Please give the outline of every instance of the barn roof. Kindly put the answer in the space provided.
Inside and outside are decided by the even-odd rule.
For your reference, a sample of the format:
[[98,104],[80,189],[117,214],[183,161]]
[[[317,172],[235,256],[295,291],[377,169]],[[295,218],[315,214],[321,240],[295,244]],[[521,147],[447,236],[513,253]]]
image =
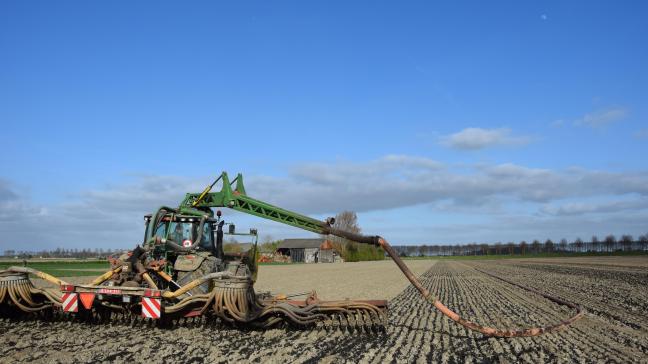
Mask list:
[[312,239],[284,239],[279,245],[277,249],[290,249],[311,248],[319,248],[322,243],[323,243],[325,239],[319,238],[314,238]]

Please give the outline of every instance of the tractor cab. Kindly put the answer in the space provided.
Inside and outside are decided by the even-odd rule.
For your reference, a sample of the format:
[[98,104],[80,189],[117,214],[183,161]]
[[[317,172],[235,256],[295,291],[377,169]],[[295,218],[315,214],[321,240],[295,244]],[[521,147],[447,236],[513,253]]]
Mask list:
[[[203,219],[191,216],[168,214],[163,217],[153,227],[152,214],[144,216],[146,228],[144,238],[144,244],[152,240],[157,241],[170,241],[171,243],[186,249],[211,252],[217,257],[222,258],[222,226],[220,217]],[[220,229],[221,239],[217,239]],[[184,249],[176,249],[176,251],[181,251]]]
[[[153,276],[155,286],[172,290],[210,273],[228,271],[256,280],[257,267],[256,260],[258,238],[256,229],[250,229],[250,232],[237,233],[233,224],[225,223],[219,210],[214,215],[211,210],[203,211],[199,214],[184,213],[174,209],[160,208],[157,213],[144,215],[145,229],[143,244],[114,262],[114,266],[127,266],[118,277],[118,286],[133,279],[138,283],[144,283],[137,275],[138,266],[133,262],[142,261],[147,268],[150,266],[162,271],[169,278],[165,281]],[[253,246],[248,252],[225,252],[224,247],[224,235],[253,237]],[[207,292],[210,288],[209,284],[204,284],[189,292],[199,294]]]

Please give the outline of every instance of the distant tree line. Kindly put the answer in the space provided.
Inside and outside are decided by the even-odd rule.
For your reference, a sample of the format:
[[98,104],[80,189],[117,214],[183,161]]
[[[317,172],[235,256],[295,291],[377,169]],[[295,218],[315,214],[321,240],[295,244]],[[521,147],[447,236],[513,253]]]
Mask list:
[[72,249],[58,248],[53,250],[26,251],[24,250],[4,250],[3,255],[6,258],[12,258],[16,257],[21,258],[82,258],[86,259],[91,258],[104,259],[113,254],[121,254],[126,250],[122,249],[110,249],[96,248],[92,249],[88,248],[82,249]]
[[543,242],[539,240],[515,242],[477,243],[446,245],[415,245],[393,246],[400,256],[446,256],[469,255],[526,255],[546,253],[603,253],[626,252],[648,252],[648,234],[640,236],[636,239],[629,235],[623,235],[618,239],[613,235],[607,235],[603,240],[594,235],[589,241],[583,241],[580,237],[569,243],[565,238],[556,243],[549,238]]
[[[632,235],[626,234],[617,239],[614,235],[607,235],[603,240],[593,235],[589,241],[583,241],[580,237],[570,242],[565,239],[555,242],[548,238],[543,243],[539,240],[515,242],[478,243],[437,245],[401,245],[392,247],[402,256],[446,256],[469,255],[526,255],[546,253],[603,253],[626,252],[648,252],[648,234],[642,235],[635,239]],[[3,256],[7,258],[91,258],[104,259],[111,255],[124,253],[125,249],[110,249],[96,248],[74,249],[59,248],[52,250],[29,251],[21,250],[5,250]],[[339,238],[333,238],[332,243],[346,261],[377,260],[384,260],[384,251],[379,248],[356,243]],[[357,218],[353,212],[344,212],[338,215],[340,227],[359,232],[357,225]],[[260,245],[261,250],[275,251],[280,241],[268,237],[264,243]],[[236,241],[232,239],[224,245],[238,245]]]

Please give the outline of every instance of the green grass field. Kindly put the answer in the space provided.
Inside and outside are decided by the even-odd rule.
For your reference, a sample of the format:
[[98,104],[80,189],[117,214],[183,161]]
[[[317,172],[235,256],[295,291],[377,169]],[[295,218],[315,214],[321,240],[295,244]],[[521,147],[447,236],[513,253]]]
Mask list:
[[[98,276],[109,269],[110,267],[109,263],[105,260],[64,260],[56,261],[34,260],[27,261],[26,266],[52,275],[58,277],[87,276]],[[5,269],[11,266],[23,266],[23,261],[19,259],[7,260],[0,261],[0,270]]]

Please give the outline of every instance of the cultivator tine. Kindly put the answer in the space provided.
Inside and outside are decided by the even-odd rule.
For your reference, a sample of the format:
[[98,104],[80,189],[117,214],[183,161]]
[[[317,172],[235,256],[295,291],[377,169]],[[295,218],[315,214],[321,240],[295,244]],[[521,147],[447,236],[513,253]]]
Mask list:
[[366,321],[365,313],[363,309],[360,309],[362,310],[358,310],[355,314],[356,320],[356,327],[357,327],[359,331],[369,333],[370,331],[370,321]]
[[368,311],[367,314],[367,315],[369,319],[369,326],[371,331],[376,331],[378,330],[378,326],[379,318],[372,312]]
[[364,329],[368,332],[372,332],[373,324],[370,312],[366,310],[362,310],[360,314],[361,314]]
[[334,314],[329,316],[330,319],[329,320],[331,332],[332,331],[338,330],[341,326],[341,322],[338,314]]
[[345,315],[341,312],[337,312],[333,314],[335,326],[335,329],[343,331],[349,327],[348,320],[347,320]]
[[323,320],[318,324],[321,324],[323,329],[327,331],[328,331],[332,330],[333,324],[333,319],[330,317],[328,317]]
[[358,325],[357,318],[356,320],[355,313],[352,311],[347,311],[343,313],[343,314],[348,324],[349,329],[355,329]]
[[356,327],[358,331],[365,331],[367,323],[365,322],[364,318],[364,314],[361,310],[357,310],[359,311],[354,312],[354,317],[356,321]]
[[108,323],[129,326],[187,326],[191,327],[227,323],[234,325],[242,324],[263,328],[268,328],[283,325],[306,328],[312,327],[349,332],[372,332],[379,324],[384,313],[383,309],[362,301],[319,301],[315,293],[304,301],[274,300],[261,300],[254,292],[251,281],[247,279],[214,279],[215,288],[209,293],[184,297],[180,295],[162,297],[164,315],[158,320],[145,319],[139,313],[138,308],[131,304],[123,306],[105,301],[101,301],[93,306],[82,308],[72,314],[61,309],[55,310],[44,310],[55,306],[62,307],[62,295],[60,290],[43,289],[34,287],[27,275],[31,273],[46,277],[49,282],[62,282],[65,287],[70,286],[56,278],[34,270],[18,268],[19,269],[0,271],[0,310],[12,314],[21,312],[36,313],[51,320],[76,321],[91,323]]
[[40,293],[47,298],[43,291],[35,288],[29,279],[26,273],[19,273],[8,271],[0,272],[0,304],[7,307],[16,308],[20,311],[27,313],[32,313],[37,312],[52,306],[46,302],[36,302],[32,293]]

